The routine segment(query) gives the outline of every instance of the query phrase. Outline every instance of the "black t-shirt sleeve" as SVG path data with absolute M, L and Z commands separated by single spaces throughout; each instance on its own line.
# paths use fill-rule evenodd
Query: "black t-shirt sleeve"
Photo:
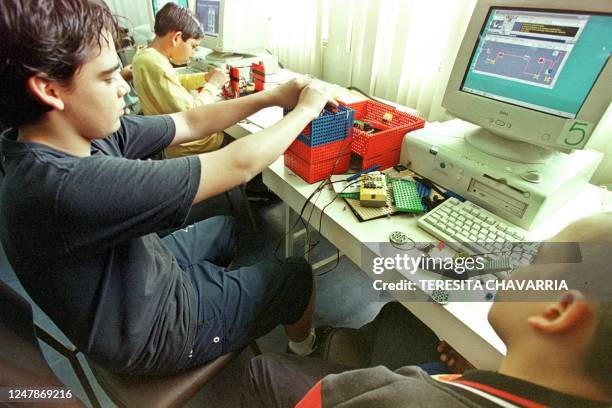
M 65 249 L 69 253 L 84 251 L 97 253 L 126 240 L 168 228 L 182 225 L 188 214 L 199 185 L 200 175 L 200 162 L 197 156 L 158 161 L 148 160 L 132 160 L 101 155 L 95 155 L 82 160 L 63 177 L 56 201 L 56 215 L 61 226 Z
M 121 156 L 132 159 L 148 158 L 160 152 L 171 143 L 174 138 L 176 131 L 175 124 L 171 117 L 166 115 L 154 116 L 146 116 L 130 115 L 121 117 L 121 124 L 119 129 L 113 134 L 109 138 L 115 141 L 119 147 Z

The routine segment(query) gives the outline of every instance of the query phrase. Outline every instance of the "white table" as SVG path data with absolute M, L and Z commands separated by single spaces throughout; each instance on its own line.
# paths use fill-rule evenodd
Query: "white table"
M 337 199 L 326 208 L 321 220 L 321 209 L 334 199 L 335 194 L 328 188 L 313 198 L 314 208 L 311 203 L 306 209 L 305 215 L 313 211 L 309 224 L 316 230 L 322 220 L 321 234 L 334 245 L 358 267 L 374 279 L 382 277 L 373 273 L 370 265 L 362 265 L 363 251 L 373 251 L 364 242 L 387 242 L 390 232 L 400 230 L 417 242 L 438 242 L 435 238 L 416 226 L 416 217 L 401 215 L 364 222 L 359 222 L 343 199 Z M 451 302 L 445 305 L 422 301 L 402 301 L 407 308 L 478 368 L 496 370 L 505 351 L 505 346 L 488 323 L 487 316 L 491 302 Z M 282 157 L 263 172 L 263 181 L 285 204 L 286 233 L 293 224 L 290 214 L 299 212 L 306 201 L 319 183 L 309 184 L 284 166 Z M 574 202 L 569 203 L 530 234 L 532 240 L 544 239 L 554 235 L 574 220 L 584 216 L 602 211 L 602 203 L 606 201 L 612 208 L 612 194 L 588 184 Z M 270 108 L 265 112 L 257 114 L 242 122 L 227 129 L 226 133 L 235 138 L 239 138 L 271 125 L 282 117 L 282 109 Z M 292 234 L 287 234 L 286 253 L 292 254 Z M 428 272 L 418 271 L 414 278 L 430 279 Z
M 429 302 L 402 302 L 407 308 L 424 322 L 442 338 L 448 341 L 456 350 L 479 368 L 497 370 L 499 362 L 505 351 L 505 347 L 488 323 L 486 316 L 491 305 L 491 302 L 452 302 L 446 305 Z M 381 275 L 375 275 L 371 270 L 371 265 L 362 265 L 363 251 L 372 251 L 364 242 L 388 242 L 389 233 L 399 229 L 418 242 L 438 242 L 435 238 L 416 226 L 417 218 L 407 215 L 399 215 L 360 223 L 342 199 L 336 199 L 324 212 L 322 222 L 321 234 L 334 245 L 358 267 L 374 279 L 380 279 Z M 542 239 L 552 236 L 576 219 L 602 210 L 603 194 L 611 195 L 592 185 L 587 185 L 577 199 L 567 205 L 551 217 L 532 233 L 532 239 Z M 308 184 L 284 165 L 282 157 L 263 172 L 264 183 L 281 198 L 289 210 L 299 212 L 308 196 L 313 192 L 317 184 Z M 334 198 L 334 192 L 326 188 L 316 199 L 310 223 L 314 228 L 318 228 L 322 208 Z M 415 278 L 432 278 L 425 270 L 416 273 Z M 309 214 L 312 206 L 308 205 L 305 214 Z

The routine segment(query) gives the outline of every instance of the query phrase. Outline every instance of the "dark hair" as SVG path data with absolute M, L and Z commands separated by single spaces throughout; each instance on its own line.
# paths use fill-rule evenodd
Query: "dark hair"
M 204 33 L 200 24 L 189 10 L 174 3 L 168 3 L 156 13 L 154 31 L 157 36 L 163 36 L 173 31 L 180 32 L 182 33 L 182 39 L 186 41 L 191 38 L 198 40 L 204 36 Z
M 610 374 L 612 371 L 612 347 L 611 343 L 612 335 L 612 303 L 608 302 L 600 302 L 598 306 L 596 314 L 597 321 L 595 333 L 593 337 L 584 360 L 584 368 L 588 376 L 595 382 L 599 384 L 608 395 L 612 395 L 612 378 Z
M 116 22 L 110 11 L 102 0 L 0 0 L 0 38 L 3 43 L 0 49 L 0 122 L 12 127 L 19 126 L 37 121 L 51 107 L 41 102 L 28 90 L 27 80 L 34 75 L 42 75 L 48 79 L 69 85 L 76 71 L 84 64 L 98 55 L 103 45 L 102 41 L 112 42 L 117 32 Z M 101 38 L 104 29 L 112 38 Z

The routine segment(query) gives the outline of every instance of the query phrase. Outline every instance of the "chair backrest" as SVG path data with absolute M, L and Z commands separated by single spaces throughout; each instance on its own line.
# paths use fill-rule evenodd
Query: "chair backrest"
M 7 284 L 0 280 L 0 345 L 0 387 L 14 386 L 43 387 L 64 387 L 52 371 L 44 357 L 38 343 L 30 304 Z M 91 361 L 88 362 L 97 381 L 112 401 L 120 407 L 140 407 L 155 408 L 182 407 L 205 384 L 227 365 L 238 353 L 234 352 L 222 356 L 206 364 L 175 375 L 163 376 L 127 376 L 115 374 Z M 71 405 L 70 401 L 62 400 L 58 407 L 83 407 L 82 403 L 75 399 Z
M 3 167 L 2 166 L 2 161 L 0 158 L 0 176 L 3 176 L 5 175 L 5 171 Z M 0 123 L 0 134 L 4 132 L 4 131 L 9 128 L 7 127 L 1 122 Z M 0 183 L 1 185 L 2 178 L 3 177 L 0 177 Z
M 64 388 L 63 384 L 55 375 L 42 354 L 35 332 L 32 309 L 29 303 L 6 283 L 0 280 L 0 333 L 0 387 L 27 388 L 33 389 L 52 388 Z M 83 407 L 82 403 L 75 397 L 71 400 L 61 399 L 45 404 L 45 406 L 72 407 Z M 20 405 L 20 406 L 37 405 L 32 400 L 31 404 Z

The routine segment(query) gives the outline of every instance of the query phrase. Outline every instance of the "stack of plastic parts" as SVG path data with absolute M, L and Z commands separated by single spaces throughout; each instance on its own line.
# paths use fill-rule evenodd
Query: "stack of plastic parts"
M 352 146 L 352 151 L 362 158 L 362 169 L 378 164 L 381 170 L 394 166 L 399 162 L 401 144 L 406 133 L 413 130 L 423 128 L 425 123 L 424 119 L 396 109 L 384 104 L 371 100 L 367 100 L 348 104 L 355 112 L 355 122 L 361 124 L 360 128 L 354 128 L 354 140 Z
M 354 111 L 348 107 L 340 106 L 331 110 L 327 109 L 307 126 L 284 154 L 284 164 L 309 183 L 314 183 L 328 177 L 332 174 L 342 174 L 348 170 L 350 163 L 351 144 L 353 140 Z
M 253 63 L 251 67 L 251 76 L 254 83 L 254 88 L 256 92 L 263 91 L 265 86 L 265 77 L 266 79 L 265 71 L 265 67 L 263 63 Z

